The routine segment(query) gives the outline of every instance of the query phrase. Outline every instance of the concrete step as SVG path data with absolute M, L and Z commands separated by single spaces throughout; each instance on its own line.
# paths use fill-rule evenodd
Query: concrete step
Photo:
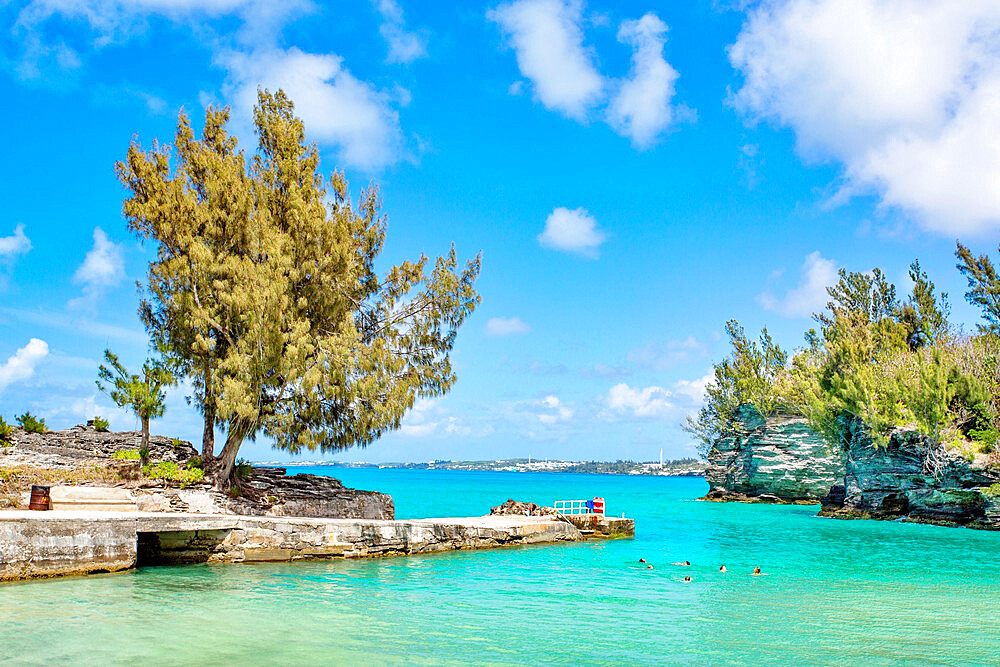
M 50 488 L 50 509 L 55 510 L 79 510 L 128 512 L 137 511 L 136 501 L 128 489 L 111 487 L 59 486 Z

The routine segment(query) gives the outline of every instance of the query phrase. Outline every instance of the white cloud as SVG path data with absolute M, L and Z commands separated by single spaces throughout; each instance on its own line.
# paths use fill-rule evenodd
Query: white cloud
M 612 387 L 602 399 L 608 412 L 612 415 L 653 418 L 658 417 L 665 417 L 669 415 L 673 406 L 670 400 L 671 392 L 659 386 L 651 386 L 644 388 L 633 388 L 623 382 Z
M 48 345 L 45 341 L 35 338 L 31 338 L 27 345 L 17 350 L 13 356 L 9 357 L 5 364 L 0 367 L 0 392 L 10 385 L 31 378 L 38 363 L 48 355 L 49 349 Z
M 548 215 L 543 232 L 537 237 L 540 244 L 547 247 L 576 253 L 588 257 L 597 258 L 600 245 L 606 240 L 606 234 L 599 228 L 595 219 L 583 207 L 572 210 L 564 207 L 557 207 Z
M 557 396 L 549 395 L 538 401 L 538 405 L 545 411 L 536 415 L 539 422 L 546 425 L 553 425 L 562 422 L 566 422 L 573 418 L 574 413 L 573 409 L 563 404 Z
M 640 19 L 622 22 L 617 38 L 621 43 L 630 45 L 633 49 L 630 77 L 622 83 L 608 110 L 609 122 L 616 132 L 631 139 L 634 146 L 641 149 L 650 147 L 664 130 L 671 124 L 673 114 L 670 102 L 674 94 L 674 83 L 678 76 L 677 71 L 663 58 L 663 50 L 666 39 L 667 25 L 653 13 L 648 13 Z
M 406 30 L 402 9 L 395 0 L 375 0 L 377 8 L 383 19 L 380 29 L 380 33 L 389 46 L 387 61 L 391 63 L 401 63 L 406 64 L 426 55 L 426 39 L 421 35 Z
M 992 0 L 785 0 L 765 3 L 751 13 L 729 53 L 732 64 L 744 74 L 744 84 L 734 97 L 735 106 L 753 117 L 771 119 L 795 131 L 800 152 L 810 160 L 833 159 L 843 164 L 843 197 L 876 191 L 884 205 L 910 212 L 925 228 L 949 235 L 982 233 L 1000 228 L 1000 135 L 995 131 L 1000 112 L 1000 4 Z
M 249 53 L 231 51 L 219 56 L 219 62 L 229 70 L 230 76 L 225 91 L 241 114 L 248 113 L 257 100 L 257 90 L 260 85 L 275 91 L 281 87 L 295 104 L 296 113 L 303 121 L 310 139 L 337 147 L 341 160 L 353 166 L 371 170 L 396 162 L 403 155 L 402 138 L 397 111 L 392 107 L 389 95 L 356 78 L 343 67 L 343 59 L 335 54 L 310 54 L 293 47 L 287 50 L 276 49 Z
M 537 97 L 547 109 L 556 110 L 573 119 L 585 120 L 588 110 L 600 101 L 603 95 L 604 80 L 593 64 L 593 54 L 583 46 L 582 15 L 582 3 L 578 0 L 519 0 L 496 7 L 487 14 L 488 18 L 497 23 L 506 35 L 514 51 L 521 74 L 531 81 Z
M 69 306 L 74 307 L 93 304 L 105 288 L 118 284 L 124 275 L 124 265 L 120 246 L 110 240 L 102 228 L 96 227 L 93 233 L 94 242 L 84 261 L 74 274 L 73 282 L 83 285 L 83 296 L 70 301 Z
M 31 250 L 32 246 L 30 240 L 24 233 L 24 225 L 19 223 L 15 228 L 12 236 L 0 237 L 0 258 L 8 258 L 25 254 Z
M 504 336 L 524 334 L 530 332 L 530 326 L 518 317 L 512 317 L 508 318 L 500 317 L 494 317 L 487 321 L 485 328 L 485 333 L 490 336 Z
M 777 297 L 767 290 L 756 298 L 763 308 L 786 317 L 808 317 L 815 312 L 822 311 L 828 300 L 827 287 L 836 283 L 838 279 L 836 262 L 822 257 L 818 250 L 807 256 L 802 267 L 801 278 L 798 286 L 790 290 L 782 297 Z
M 629 351 L 626 360 L 637 366 L 662 371 L 706 356 L 708 352 L 706 345 L 691 335 L 684 339 L 675 339 L 664 342 L 651 342 L 642 347 Z
M 688 397 L 692 403 L 699 405 L 703 403 L 706 395 L 706 387 L 714 382 L 714 373 L 711 372 L 702 377 L 694 380 L 681 379 L 674 384 L 674 394 Z

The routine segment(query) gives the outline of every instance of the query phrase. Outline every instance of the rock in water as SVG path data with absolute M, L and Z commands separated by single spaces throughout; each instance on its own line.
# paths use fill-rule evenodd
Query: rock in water
M 515 515 L 532 516 L 553 515 L 556 513 L 553 507 L 543 507 L 531 502 L 519 502 L 509 498 L 505 503 L 491 508 L 490 515 Z
M 815 503 L 825 497 L 834 485 L 843 481 L 844 467 L 842 454 L 809 428 L 805 418 L 781 414 L 765 420 L 750 404 L 739 407 L 737 415 L 738 435 L 718 439 L 709 452 L 706 479 L 711 487 L 705 499 L 727 501 L 790 503 Z

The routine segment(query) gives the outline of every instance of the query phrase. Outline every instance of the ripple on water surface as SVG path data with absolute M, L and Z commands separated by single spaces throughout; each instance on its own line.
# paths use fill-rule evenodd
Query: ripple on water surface
M 841 521 L 816 518 L 814 507 L 745 505 L 694 502 L 706 487 L 703 480 L 534 473 L 456 473 L 425 471 L 318 469 L 342 477 L 347 485 L 391 492 L 400 517 L 478 514 L 510 497 L 546 502 L 559 498 L 607 497 L 609 511 L 637 517 L 636 539 L 356 561 L 147 568 L 122 574 L 0 585 L 0 662 L 29 663 L 333 663 L 687 663 L 889 664 L 898 662 L 989 663 L 1000 658 L 1000 533 L 870 521 Z M 759 564 L 769 576 L 747 576 Z M 642 556 L 655 566 L 650 570 L 637 562 Z M 669 565 L 690 559 L 691 568 Z

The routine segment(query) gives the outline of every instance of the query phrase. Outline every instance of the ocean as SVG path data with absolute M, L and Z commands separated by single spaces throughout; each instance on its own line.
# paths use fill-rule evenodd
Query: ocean
M 604 496 L 608 512 L 636 518 L 636 538 L 365 560 L 241 565 L 154 567 L 114 574 L 0 585 L 0 664 L 399 664 L 819 664 L 995 664 L 1000 662 L 1000 533 L 890 522 L 833 520 L 815 517 L 817 507 L 722 504 L 696 501 L 708 488 L 703 479 L 600 475 L 323 468 L 289 470 L 337 475 L 349 486 L 392 493 L 398 518 L 477 515 L 509 498 L 548 504 L 555 500 Z M 758 565 L 767 576 L 748 575 Z M 690 567 L 670 565 L 688 559 Z

